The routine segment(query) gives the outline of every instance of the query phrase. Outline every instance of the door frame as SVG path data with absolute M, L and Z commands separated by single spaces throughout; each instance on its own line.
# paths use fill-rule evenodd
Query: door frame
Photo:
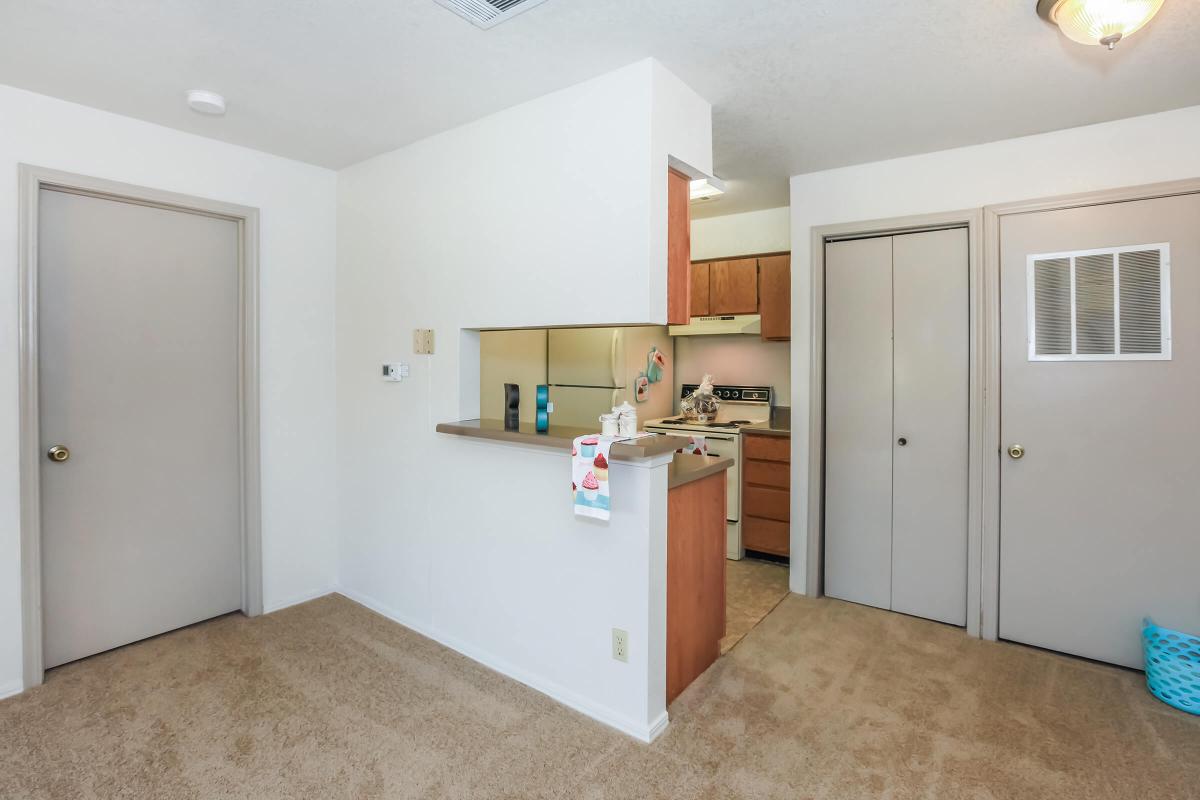
M 238 224 L 239 248 L 239 428 L 240 508 L 242 551 L 242 612 L 251 617 L 263 613 L 262 582 L 259 354 L 259 211 L 255 208 L 65 172 L 26 164 L 19 164 L 19 433 L 20 519 L 23 682 L 25 690 L 43 682 L 43 642 L 40 471 L 42 455 L 39 425 L 38 264 L 39 197 L 43 187 L 109 200 L 228 219 Z
M 1200 193 L 1200 178 L 1188 179 L 1053 196 L 986 206 L 983 210 L 985 252 L 984 257 L 984 272 L 988 290 L 987 309 L 994 327 L 989 327 L 990 338 L 988 376 L 991 385 L 1000 388 L 1000 239 L 1002 218 L 1007 215 L 1043 212 Z M 1000 554 L 1001 543 L 1000 514 L 1002 444 L 1001 439 L 999 392 L 988 410 L 988 441 L 994 448 L 995 457 L 987 459 L 985 481 L 993 501 L 984 508 L 982 551 L 982 636 L 995 641 L 999 634 Z
M 806 594 L 815 597 L 823 596 L 824 521 L 825 391 L 825 246 L 831 241 L 905 234 L 961 227 L 968 231 L 969 325 L 968 501 L 967 536 L 967 632 L 973 636 L 981 636 L 982 555 L 985 508 L 994 501 L 987 491 L 984 455 L 988 441 L 998 440 L 998 432 L 989 428 L 989 387 L 999 384 L 992 376 L 993 365 L 987 356 L 998 317 L 992 313 L 987 291 L 988 281 L 984 272 L 984 221 L 982 208 L 957 211 L 812 227 L 811 235 L 810 317 L 811 321 L 809 451 L 808 456 Z

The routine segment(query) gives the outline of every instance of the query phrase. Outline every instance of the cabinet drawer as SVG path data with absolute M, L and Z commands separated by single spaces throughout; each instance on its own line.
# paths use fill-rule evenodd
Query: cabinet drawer
M 789 489 L 790 483 L 790 464 L 786 462 L 770 461 L 763 461 L 748 459 L 743 464 L 743 476 L 746 483 L 773 487 L 785 490 Z
M 790 437 L 765 435 L 743 434 L 743 453 L 745 458 L 771 461 L 790 462 Z
M 786 522 L 790 520 L 790 493 L 786 490 L 753 486 L 745 486 L 743 490 L 742 505 L 744 515 L 761 517 Z
M 742 529 L 743 545 L 746 549 L 783 556 L 790 556 L 790 525 L 785 522 L 748 516 L 742 519 Z

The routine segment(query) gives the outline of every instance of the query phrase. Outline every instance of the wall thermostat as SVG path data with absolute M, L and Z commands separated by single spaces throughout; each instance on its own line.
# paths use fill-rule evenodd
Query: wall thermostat
M 409 365 L 402 363 L 386 363 L 382 365 L 382 376 L 385 381 L 398 382 L 404 378 L 409 376 Z

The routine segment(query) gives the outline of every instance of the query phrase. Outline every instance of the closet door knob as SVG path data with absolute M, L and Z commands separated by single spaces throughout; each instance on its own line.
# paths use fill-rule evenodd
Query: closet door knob
M 907 445 L 908 441 L 907 437 L 902 436 L 897 439 L 897 444 L 902 447 Z

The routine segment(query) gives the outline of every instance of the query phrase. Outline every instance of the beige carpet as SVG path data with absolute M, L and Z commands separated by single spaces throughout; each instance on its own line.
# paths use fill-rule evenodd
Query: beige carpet
M 1200 720 L 1163 706 L 1143 691 L 1140 675 L 1015 646 L 971 640 L 957 629 L 835 601 L 814 601 L 792 595 L 684 693 L 671 708 L 672 725 L 652 746 L 632 741 L 340 597 L 330 597 L 254 620 L 232 615 L 52 671 L 46 686 L 0 703 L 0 798 L 15 798 L 538 798 L 714 798 L 948 798 L 1176 800 L 1200 796 Z
M 726 654 L 730 650 L 772 610 L 776 607 L 789 592 L 788 579 L 788 566 L 777 563 L 747 558 L 740 560 L 726 562 L 726 634 L 720 642 L 721 653 Z

